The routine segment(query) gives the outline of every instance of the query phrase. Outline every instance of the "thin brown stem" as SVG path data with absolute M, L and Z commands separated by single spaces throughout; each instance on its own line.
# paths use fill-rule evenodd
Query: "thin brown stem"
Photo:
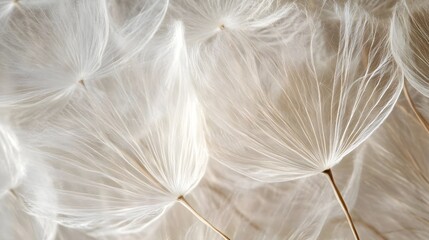
M 18 199 L 18 195 L 16 193 L 14 189 L 10 189 L 9 191 L 12 196 L 16 199 Z
M 341 206 L 344 213 L 347 219 L 349 225 L 356 240 L 360 240 L 356 229 L 348 209 L 346 204 L 343 198 L 341 193 L 338 188 L 333 177 L 332 170 L 330 169 L 328 169 L 322 172 L 327 176 L 330 183 L 334 191 L 336 197 L 338 201 Z
M 404 84 L 403 91 L 406 98 L 412 110 L 416 116 L 421 125 L 425 128 L 425 129 L 429 134 L 429 124 L 426 120 L 421 114 L 418 110 L 416 106 L 409 93 L 406 82 Z
M 214 231 L 220 235 L 225 240 L 229 240 L 231 239 L 224 234 L 224 233 L 219 230 L 209 222 L 196 211 L 187 201 L 183 196 L 180 196 L 178 199 L 179 202 L 195 216 L 203 223 L 207 225 L 209 227 Z

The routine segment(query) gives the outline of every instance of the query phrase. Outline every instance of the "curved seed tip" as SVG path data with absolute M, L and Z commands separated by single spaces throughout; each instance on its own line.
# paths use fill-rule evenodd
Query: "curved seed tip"
M 85 87 L 86 86 L 84 80 L 82 79 L 78 81 L 78 83 Z
M 14 198 L 18 198 L 17 194 L 14 189 L 9 189 L 9 191 Z
M 324 174 L 330 177 L 331 175 L 332 177 L 332 170 L 329 168 L 321 172 Z
M 225 25 L 223 24 L 222 23 L 219 27 L 220 30 L 224 30 L 225 29 Z

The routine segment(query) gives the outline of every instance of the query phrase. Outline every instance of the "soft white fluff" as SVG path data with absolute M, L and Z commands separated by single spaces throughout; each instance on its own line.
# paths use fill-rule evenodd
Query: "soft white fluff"
M 395 239 L 402 240 L 411 239 L 427 239 L 429 235 L 427 224 L 429 217 L 429 212 L 426 207 L 429 201 L 428 192 L 429 177 L 428 166 L 428 150 L 429 138 L 427 133 L 416 119 L 412 112 L 407 111 L 408 106 L 404 104 L 397 107 L 385 122 L 364 145 L 364 148 L 359 149 L 363 164 L 363 168 L 359 192 L 354 212 L 353 212 L 355 223 L 362 239 Z M 352 238 L 347 225 L 333 219 L 327 224 L 323 236 L 327 239 L 345 239 Z
M 321 171 L 331 168 L 362 239 L 429 239 L 428 182 L 428 135 L 414 117 L 403 99 L 398 101 L 405 76 L 413 87 L 408 89 L 417 109 L 427 118 L 429 94 L 428 2 L 417 0 L 306 0 L 0 0 L 0 239 L 59 240 L 180 240 L 221 239 L 218 230 L 233 240 L 332 239 L 352 239 L 352 234 L 327 181 L 322 180 Z M 192 214 L 184 201 L 183 196 L 201 216 Z
M 0 40 L 0 70 L 6 73 L 1 83 L 12 87 L 0 89 L 0 112 L 11 112 L 15 120 L 14 124 L 39 120 L 48 119 L 69 104 L 71 99 L 77 99 L 86 94 L 85 89 L 93 87 L 93 82 L 99 80 L 125 64 L 134 56 L 139 54 L 157 30 L 166 10 L 166 2 L 154 2 L 145 6 L 134 16 L 119 23 L 117 19 L 109 10 L 105 0 L 84 1 L 80 0 L 74 1 L 59 1 L 47 8 L 22 8 L 18 15 L 10 19 L 1 32 Z
M 40 218 L 36 216 L 29 216 L 24 210 L 24 200 L 10 192 L 9 192 L 0 199 L 0 233 L 1 239 L 8 240 L 26 239 L 31 240 L 51 240 L 55 239 L 56 233 L 56 223 L 51 219 Z
M 83 93 L 84 87 L 79 81 L 84 80 L 86 84 L 97 77 L 97 72 L 102 63 L 103 55 L 109 38 L 109 20 L 106 5 L 103 0 L 93 1 L 66 1 L 62 4 L 57 3 L 46 9 L 23 9 L 21 15 L 11 19 L 1 34 L 0 44 L 2 61 L 0 65 L 2 71 L 9 73 L 1 82 L 12 85 L 12 89 L 1 89 L 0 107 L 2 111 L 11 111 L 15 121 L 31 121 L 35 119 L 39 120 L 55 113 L 67 104 L 70 98 L 78 93 Z
M 186 46 L 183 40 L 183 27 L 178 22 L 172 26 L 168 35 L 164 36 L 167 49 L 147 66 L 136 65 L 118 72 L 115 82 L 117 96 L 111 100 L 103 95 L 91 99 L 88 106 L 69 111 L 67 116 L 33 144 L 38 147 L 37 153 L 43 159 L 37 163 L 50 169 L 48 173 L 55 183 L 54 190 L 58 204 L 54 206 L 49 202 L 29 199 L 32 212 L 38 215 L 58 214 L 57 221 L 70 227 L 87 229 L 96 234 L 121 234 L 141 231 L 158 218 L 170 207 L 175 204 L 178 197 L 189 193 L 197 184 L 204 174 L 208 158 L 204 135 L 204 123 L 198 100 L 193 92 L 186 66 L 187 59 Z M 46 190 L 41 185 L 39 191 Z
M 206 175 L 199 186 L 190 194 L 189 201 L 196 207 L 202 210 L 203 214 L 213 223 L 221 228 L 231 239 L 246 240 L 318 239 L 325 222 L 330 216 L 334 216 L 342 222 L 346 220 L 341 211 L 335 211 L 337 204 L 334 197 L 330 192 L 330 187 L 327 181 L 322 181 L 316 176 L 292 182 L 271 184 L 260 184 L 255 188 L 255 181 L 247 178 L 247 182 L 240 181 L 241 188 L 232 187 L 235 183 L 233 179 L 222 180 L 230 177 L 234 173 L 217 162 L 211 162 Z M 155 232 L 147 239 L 171 240 L 204 239 L 219 239 L 215 233 L 198 221 L 190 214 L 179 208 L 175 208 L 167 214 L 159 228 L 163 230 Z M 354 202 L 360 182 L 355 179 L 360 177 L 362 166 L 361 161 L 356 162 L 348 161 L 339 165 L 335 169 L 338 178 L 342 183 L 341 188 L 347 196 L 347 202 Z
M 209 86 L 201 89 L 211 128 L 211 138 L 215 157 L 224 164 L 241 173 L 262 181 L 277 182 L 290 180 L 316 174 L 334 166 L 368 137 L 381 124 L 391 111 L 401 91 L 403 82 L 390 53 L 385 28 L 370 17 L 352 6 L 346 5 L 345 9 L 337 9 L 340 20 L 339 45 L 332 57 L 320 58 L 317 47 L 324 45 L 317 42 L 319 39 L 316 27 L 311 28 L 311 40 L 308 46 L 309 52 L 304 61 L 289 61 L 288 56 L 261 57 L 249 54 L 244 51 L 236 50 L 236 57 L 230 54 L 228 59 L 222 58 L 222 54 L 208 62 L 204 62 L 204 68 L 199 69 L 200 77 Z M 266 86 L 267 81 L 278 90 L 276 95 Z M 264 68 L 270 64 L 276 67 Z M 232 47 L 229 52 L 235 52 Z
M 396 61 L 400 67 L 409 83 L 421 93 L 427 97 L 429 97 L 429 82 L 428 78 L 429 74 L 429 4 L 423 4 L 409 5 L 404 1 L 396 7 L 395 13 L 391 22 L 391 26 L 390 30 L 391 34 L 390 38 L 392 53 Z
M 0 124 L 0 197 L 2 196 L 17 186 L 21 181 L 25 173 L 25 161 L 19 141 L 17 137 L 10 127 L 5 124 Z

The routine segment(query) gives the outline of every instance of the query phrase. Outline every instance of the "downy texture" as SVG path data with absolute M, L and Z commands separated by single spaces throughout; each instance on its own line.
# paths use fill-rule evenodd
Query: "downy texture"
M 162 1 L 150 3 L 132 17 L 120 20 L 117 12 L 109 12 L 106 0 L 85 1 L 81 0 L 71 0 L 51 3 L 49 8 L 37 8 L 31 9 L 21 8 L 16 17 L 10 19 L 0 33 L 0 43 L 1 55 L 0 70 L 6 72 L 3 83 L 12 87 L 0 89 L 0 112 L 12 112 L 16 124 L 20 122 L 31 122 L 49 118 L 67 105 L 71 99 L 78 99 L 87 94 L 84 89 L 93 87 L 93 82 L 107 75 L 124 64 L 133 56 L 138 55 L 157 30 L 166 10 L 166 3 Z
M 14 18 L 9 21 L 8 25 L 2 33 L 0 45 L 3 60 L 0 65 L 1 69 L 10 74 L 3 81 L 14 85 L 9 89 L 1 89 L 0 104 L 1 110 L 11 110 L 18 121 L 38 119 L 53 114 L 67 104 L 70 98 L 74 95 L 82 94 L 85 82 L 96 78 L 96 73 L 100 67 L 109 36 L 109 20 L 105 2 L 101 0 L 93 1 L 67 1 L 62 4 L 53 4 L 49 9 L 24 10 L 19 17 Z
M 241 180 L 239 186 L 232 187 L 235 183 L 233 179 L 229 180 L 223 180 L 234 176 L 234 172 L 216 161 L 211 161 L 204 179 L 189 195 L 189 201 L 223 231 L 232 239 L 239 240 L 249 240 L 318 239 L 328 217 L 331 215 L 342 221 L 344 217 L 339 208 L 336 212 L 337 204 L 333 195 L 324 193 L 331 190 L 328 182 L 322 181 L 316 176 L 292 182 L 269 184 L 257 182 L 251 179 L 247 178 Z M 210 239 L 220 239 L 212 230 L 205 226 L 182 208 L 175 208 L 168 212 L 159 227 L 160 231 L 153 232 L 147 239 L 167 240 Z M 356 189 L 359 189 L 361 166 L 362 161 L 345 161 L 334 168 L 337 173 L 337 179 L 342 182 L 341 189 L 347 196 L 347 201 L 353 205 L 357 195 Z
M 252 240 L 429 239 L 429 174 L 428 170 L 429 142 L 429 37 L 429 5 L 427 0 L 91 0 L 0 0 L 0 240 L 231 240 Z
M 0 198 L 9 191 L 17 186 L 21 181 L 25 173 L 25 159 L 22 153 L 21 148 L 19 141 L 17 137 L 11 128 L 5 124 L 0 124 Z
M 56 203 L 51 200 L 55 200 L 50 187 L 50 178 L 43 168 L 34 166 L 31 160 L 34 156 L 29 155 L 22 143 L 11 128 L 2 125 L 0 129 L 1 156 L 0 161 L 0 192 L 0 233 L 1 239 L 10 240 L 22 239 L 37 240 L 51 240 L 55 239 L 57 224 L 55 221 L 56 214 L 48 214 L 44 217 L 37 215 L 30 215 L 26 212 L 27 204 L 26 199 L 32 195 L 36 199 L 40 201 L 48 201 L 53 205 Z M 41 191 L 33 190 L 38 185 L 48 186 L 45 190 Z
M 10 18 L 14 18 L 12 17 L 17 13 L 22 13 L 23 11 L 32 10 L 51 7 L 50 6 L 56 1 L 52 0 L 0 0 L 0 20 L 2 23 L 0 27 L 1 30 L 3 28 L 2 27 L 6 26 Z
M 363 168 L 358 198 L 353 214 L 357 228 L 361 235 L 362 239 L 396 239 L 400 240 L 413 239 L 427 239 L 429 235 L 427 225 L 429 218 L 427 206 L 429 200 L 428 195 L 429 174 L 428 169 L 428 151 L 429 137 L 427 133 L 415 118 L 413 114 L 406 111 L 406 105 L 399 105 L 380 128 L 374 134 L 363 147 L 358 150 L 362 156 Z M 348 226 L 333 218 L 325 229 L 324 239 L 352 239 Z
M 223 61 L 221 53 L 218 61 L 214 60 L 211 66 L 207 63 L 205 68 L 198 69 L 201 78 L 207 80 L 203 95 L 211 130 L 210 134 L 215 158 L 235 170 L 258 180 L 269 182 L 280 182 L 317 174 L 334 166 L 368 137 L 383 121 L 391 111 L 402 89 L 402 78 L 395 65 L 389 50 L 386 29 L 360 10 L 347 4 L 344 9 L 337 9 L 341 22 L 339 37 L 339 44 L 332 56 L 321 58 L 317 55 L 318 47 L 323 45 L 315 41 L 320 39 L 314 26 L 310 32 L 309 52 L 304 61 L 289 61 L 287 55 L 262 58 L 258 55 L 251 55 L 237 49 L 237 57 Z M 260 70 L 266 64 L 271 64 L 276 67 Z
M 48 174 L 53 178 L 57 204 L 54 208 L 50 202 L 29 200 L 33 213 L 44 216 L 51 213 L 58 214 L 57 221 L 66 226 L 87 229 L 96 234 L 121 234 L 141 231 L 158 218 L 169 208 L 176 203 L 178 197 L 188 194 L 196 185 L 204 174 L 208 158 L 204 138 L 202 113 L 189 81 L 188 69 L 182 66 L 187 60 L 183 38 L 183 29 L 180 23 L 172 24 L 170 33 L 166 37 L 169 41 L 163 55 L 159 56 L 147 67 L 141 68 L 139 65 L 124 69 L 116 75 L 117 103 L 102 96 L 92 98 L 85 110 L 70 110 L 60 124 L 54 126 L 33 145 L 37 147 L 36 153 L 42 158 L 39 164 L 48 168 Z M 129 104 L 132 108 L 121 108 Z M 44 190 L 42 185 L 39 190 Z
M 0 200 L 0 233 L 1 239 L 6 240 L 28 239 L 29 240 L 54 240 L 56 235 L 56 223 L 52 220 L 29 215 L 24 210 L 24 205 L 21 198 L 17 195 L 11 192 L 7 192 Z
M 397 5 L 396 10 L 391 23 L 391 37 L 390 37 L 393 56 L 400 67 L 409 83 L 422 94 L 429 98 L 429 14 L 429 5 L 427 2 L 420 4 L 408 5 L 404 0 L 402 4 Z

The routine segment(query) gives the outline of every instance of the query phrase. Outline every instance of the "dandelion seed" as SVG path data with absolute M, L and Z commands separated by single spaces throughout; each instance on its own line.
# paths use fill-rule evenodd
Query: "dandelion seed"
M 87 229 L 95 235 L 108 235 L 137 233 L 145 229 L 158 219 L 163 217 L 166 211 L 178 203 L 182 204 L 204 223 L 211 227 L 225 239 L 229 239 L 205 219 L 184 198 L 198 183 L 205 173 L 208 157 L 204 133 L 204 119 L 189 78 L 187 63 L 186 45 L 183 39 L 183 27 L 177 22 L 167 34 L 162 52 L 147 66 L 138 65 L 122 70 L 113 80 L 118 90 L 115 96 L 106 97 L 102 94 L 90 99 L 86 106 L 70 110 L 69 114 L 52 129 L 36 144 L 35 155 L 42 156 L 39 164 L 49 169 L 49 174 L 56 184 L 53 190 L 56 195 L 58 207 L 52 207 L 48 202 L 29 200 L 33 213 L 38 215 L 57 214 L 57 221 L 66 226 Z
M 341 26 L 338 49 L 332 57 L 323 59 L 316 55 L 320 43 L 316 25 L 311 29 L 312 33 L 308 54 L 305 61 L 289 61 L 286 56 L 253 55 L 239 48 L 230 48 L 229 53 L 235 51 L 236 55 L 230 54 L 226 57 L 221 55 L 211 64 L 204 65 L 198 77 L 205 80 L 207 87 L 202 89 L 208 117 L 214 155 L 216 159 L 237 172 L 263 182 L 282 182 L 319 174 L 333 167 L 371 135 L 389 114 L 396 102 L 402 89 L 402 78 L 394 63 L 387 44 L 387 31 L 371 18 L 352 6 L 346 5 L 345 9 L 338 9 Z M 279 89 L 273 96 L 265 83 L 270 83 Z M 343 209 L 347 209 L 342 201 Z

